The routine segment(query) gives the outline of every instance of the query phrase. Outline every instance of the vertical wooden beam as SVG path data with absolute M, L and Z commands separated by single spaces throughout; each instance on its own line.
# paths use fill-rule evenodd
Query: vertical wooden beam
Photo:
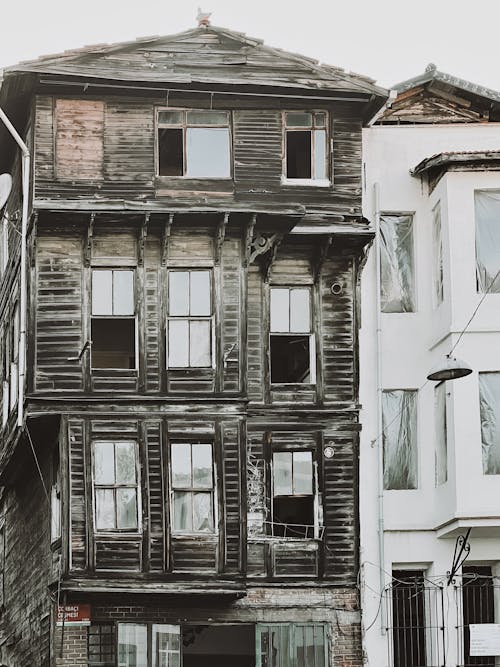
M 150 216 L 150 212 L 147 212 L 144 217 L 140 230 L 138 242 L 137 258 L 138 266 L 142 267 L 144 264 L 145 242 L 147 237 L 148 227 Z
M 167 262 L 168 254 L 168 248 L 169 240 L 174 219 L 174 213 L 170 212 L 168 218 L 165 223 L 162 236 L 161 257 L 161 265 L 162 267 L 166 266 Z
M 92 211 L 87 229 L 86 242 L 84 252 L 84 267 L 90 267 L 91 263 L 94 226 L 96 213 Z
M 250 263 L 250 258 L 252 250 L 252 241 L 254 237 L 254 233 L 257 220 L 257 215 L 255 212 L 251 217 L 248 224 L 246 228 L 245 241 L 243 257 L 243 265 L 246 269 Z
M 215 244 L 215 255 L 214 260 L 215 264 L 219 265 L 221 263 L 222 249 L 229 217 L 229 213 L 226 212 L 223 217 L 220 221 L 217 227 L 216 237 Z

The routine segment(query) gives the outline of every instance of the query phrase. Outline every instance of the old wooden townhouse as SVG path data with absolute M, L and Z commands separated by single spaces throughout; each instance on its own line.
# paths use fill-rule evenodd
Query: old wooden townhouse
M 353 667 L 362 664 L 358 588 L 358 374 L 359 278 L 372 231 L 361 211 L 361 128 L 385 102 L 386 92 L 369 79 L 264 45 L 261 41 L 204 23 L 178 35 L 84 48 L 4 69 L 0 105 L 27 145 L 24 154 L 4 122 L 0 128 L 0 171 L 3 176 L 0 236 L 0 367 L 2 387 L 0 470 L 0 643 L 2 664 L 21 666 L 167 667 L 209 665 L 251 667 Z

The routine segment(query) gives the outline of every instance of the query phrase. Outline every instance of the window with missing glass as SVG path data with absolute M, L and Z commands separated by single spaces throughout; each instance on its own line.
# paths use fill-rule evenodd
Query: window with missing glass
M 315 339 L 312 330 L 311 301 L 311 292 L 309 288 L 272 287 L 270 291 L 270 354 L 271 380 L 272 384 L 295 383 L 315 384 L 316 380 L 316 368 Z
M 271 533 L 275 536 L 298 538 L 312 538 L 319 537 L 319 524 L 317 494 L 317 479 L 312 451 L 300 450 L 296 451 L 278 451 L 273 453 L 272 460 L 272 500 Z
M 168 282 L 167 358 L 167 364 L 169 368 L 211 367 L 213 363 L 213 321 L 211 287 L 211 272 L 206 270 L 178 271 L 169 271 Z
M 215 485 L 213 459 L 213 443 L 181 443 L 171 443 L 172 514 L 172 527 L 175 532 L 200 533 L 213 533 L 215 529 L 214 514 L 214 491 Z
M 103 441 L 93 442 L 93 472 L 95 515 L 95 526 L 97 530 L 122 530 L 136 531 L 139 527 L 139 520 L 138 505 L 139 499 L 138 488 L 138 442 L 124 441 L 117 442 Z
M 478 292 L 500 293 L 500 190 L 478 190 L 474 192 L 475 210 L 475 234 L 476 256 L 476 275 Z
M 93 269 L 92 274 L 91 347 L 91 368 L 136 369 L 136 327 L 134 285 L 134 271 L 122 269 Z
M 284 175 L 286 180 L 292 182 L 309 181 L 327 185 L 329 176 L 327 114 L 326 112 L 294 112 L 284 112 L 285 126 L 285 164 Z
M 201 110 L 187 110 L 157 109 L 157 175 L 162 176 L 169 176 L 195 178 L 231 178 L 230 116 L 229 111 Z

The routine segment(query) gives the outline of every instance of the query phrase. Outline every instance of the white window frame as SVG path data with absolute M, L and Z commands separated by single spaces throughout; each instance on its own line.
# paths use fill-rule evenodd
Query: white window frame
M 221 109 L 205 109 L 161 107 L 157 107 L 155 115 L 155 173 L 157 178 L 164 179 L 184 179 L 233 180 L 233 151 L 232 128 L 232 111 Z M 187 128 L 227 129 L 228 133 L 229 157 L 229 175 L 225 176 L 201 175 L 192 176 L 187 173 L 188 165 Z M 159 133 L 160 129 L 181 129 L 183 134 L 183 175 L 160 175 L 160 162 Z M 227 123 L 222 124 L 218 123 L 203 124 L 199 123 L 190 123 L 187 118 L 187 112 L 210 112 L 226 114 L 227 119 Z M 183 121 L 179 123 L 162 123 L 159 116 L 163 112 L 175 112 L 183 114 Z
M 283 161 L 281 183 L 283 185 L 309 186 L 316 187 L 330 187 L 332 182 L 332 161 L 331 157 L 332 153 L 333 140 L 330 138 L 329 123 L 330 116 L 328 111 L 320 109 L 312 110 L 287 110 L 282 112 L 282 121 L 283 133 L 282 137 L 283 147 Z M 288 177 L 287 172 L 287 135 L 288 131 L 311 131 L 311 178 L 296 178 Z M 325 130 L 325 178 L 316 178 L 314 173 L 315 167 L 315 130 Z M 306 113 L 312 115 L 312 121 L 310 126 L 303 126 L 287 125 L 287 113 Z M 324 127 L 316 127 L 315 120 L 315 114 L 325 114 L 325 123 Z
M 101 534 L 111 533 L 114 534 L 140 534 L 142 531 L 142 516 L 140 471 L 139 450 L 139 442 L 132 440 L 100 440 L 93 440 L 91 444 L 92 456 L 92 483 L 93 505 L 94 529 L 96 533 Z M 134 446 L 136 480 L 134 484 L 120 484 L 116 483 L 116 478 L 114 483 L 97 483 L 95 470 L 96 460 L 95 447 L 100 444 L 112 444 L 114 451 L 114 460 L 116 463 L 116 444 L 130 444 Z M 113 491 L 113 501 L 115 524 L 117 524 L 117 505 L 116 490 L 122 488 L 135 489 L 136 498 L 137 524 L 135 528 L 107 527 L 99 528 L 97 521 L 97 491 L 100 489 Z

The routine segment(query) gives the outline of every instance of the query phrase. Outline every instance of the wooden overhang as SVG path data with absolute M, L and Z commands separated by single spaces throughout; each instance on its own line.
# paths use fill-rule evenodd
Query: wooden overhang
M 64 597 L 71 599 L 77 599 L 82 596 L 93 596 L 106 595 L 108 600 L 110 596 L 131 595 L 147 595 L 149 600 L 151 596 L 176 598 L 176 605 L 182 598 L 199 600 L 205 598 L 211 602 L 218 598 L 223 602 L 231 602 L 246 596 L 246 583 L 243 578 L 238 579 L 232 574 L 230 579 L 225 581 L 214 575 L 212 581 L 198 580 L 190 574 L 190 582 L 185 573 L 180 572 L 174 580 L 170 574 L 167 581 L 160 581 L 156 578 L 150 582 L 143 578 L 139 580 L 132 580 L 128 574 L 122 578 L 116 578 L 112 576 L 92 577 L 87 576 L 80 578 L 72 577 L 53 584 L 54 589 L 57 585 Z
M 500 151 L 492 150 L 490 151 L 468 151 L 446 152 L 439 153 L 424 159 L 413 169 L 409 172 L 412 176 L 421 177 L 427 177 L 431 191 L 435 188 L 437 184 L 444 174 L 449 171 L 495 171 L 500 170 Z

